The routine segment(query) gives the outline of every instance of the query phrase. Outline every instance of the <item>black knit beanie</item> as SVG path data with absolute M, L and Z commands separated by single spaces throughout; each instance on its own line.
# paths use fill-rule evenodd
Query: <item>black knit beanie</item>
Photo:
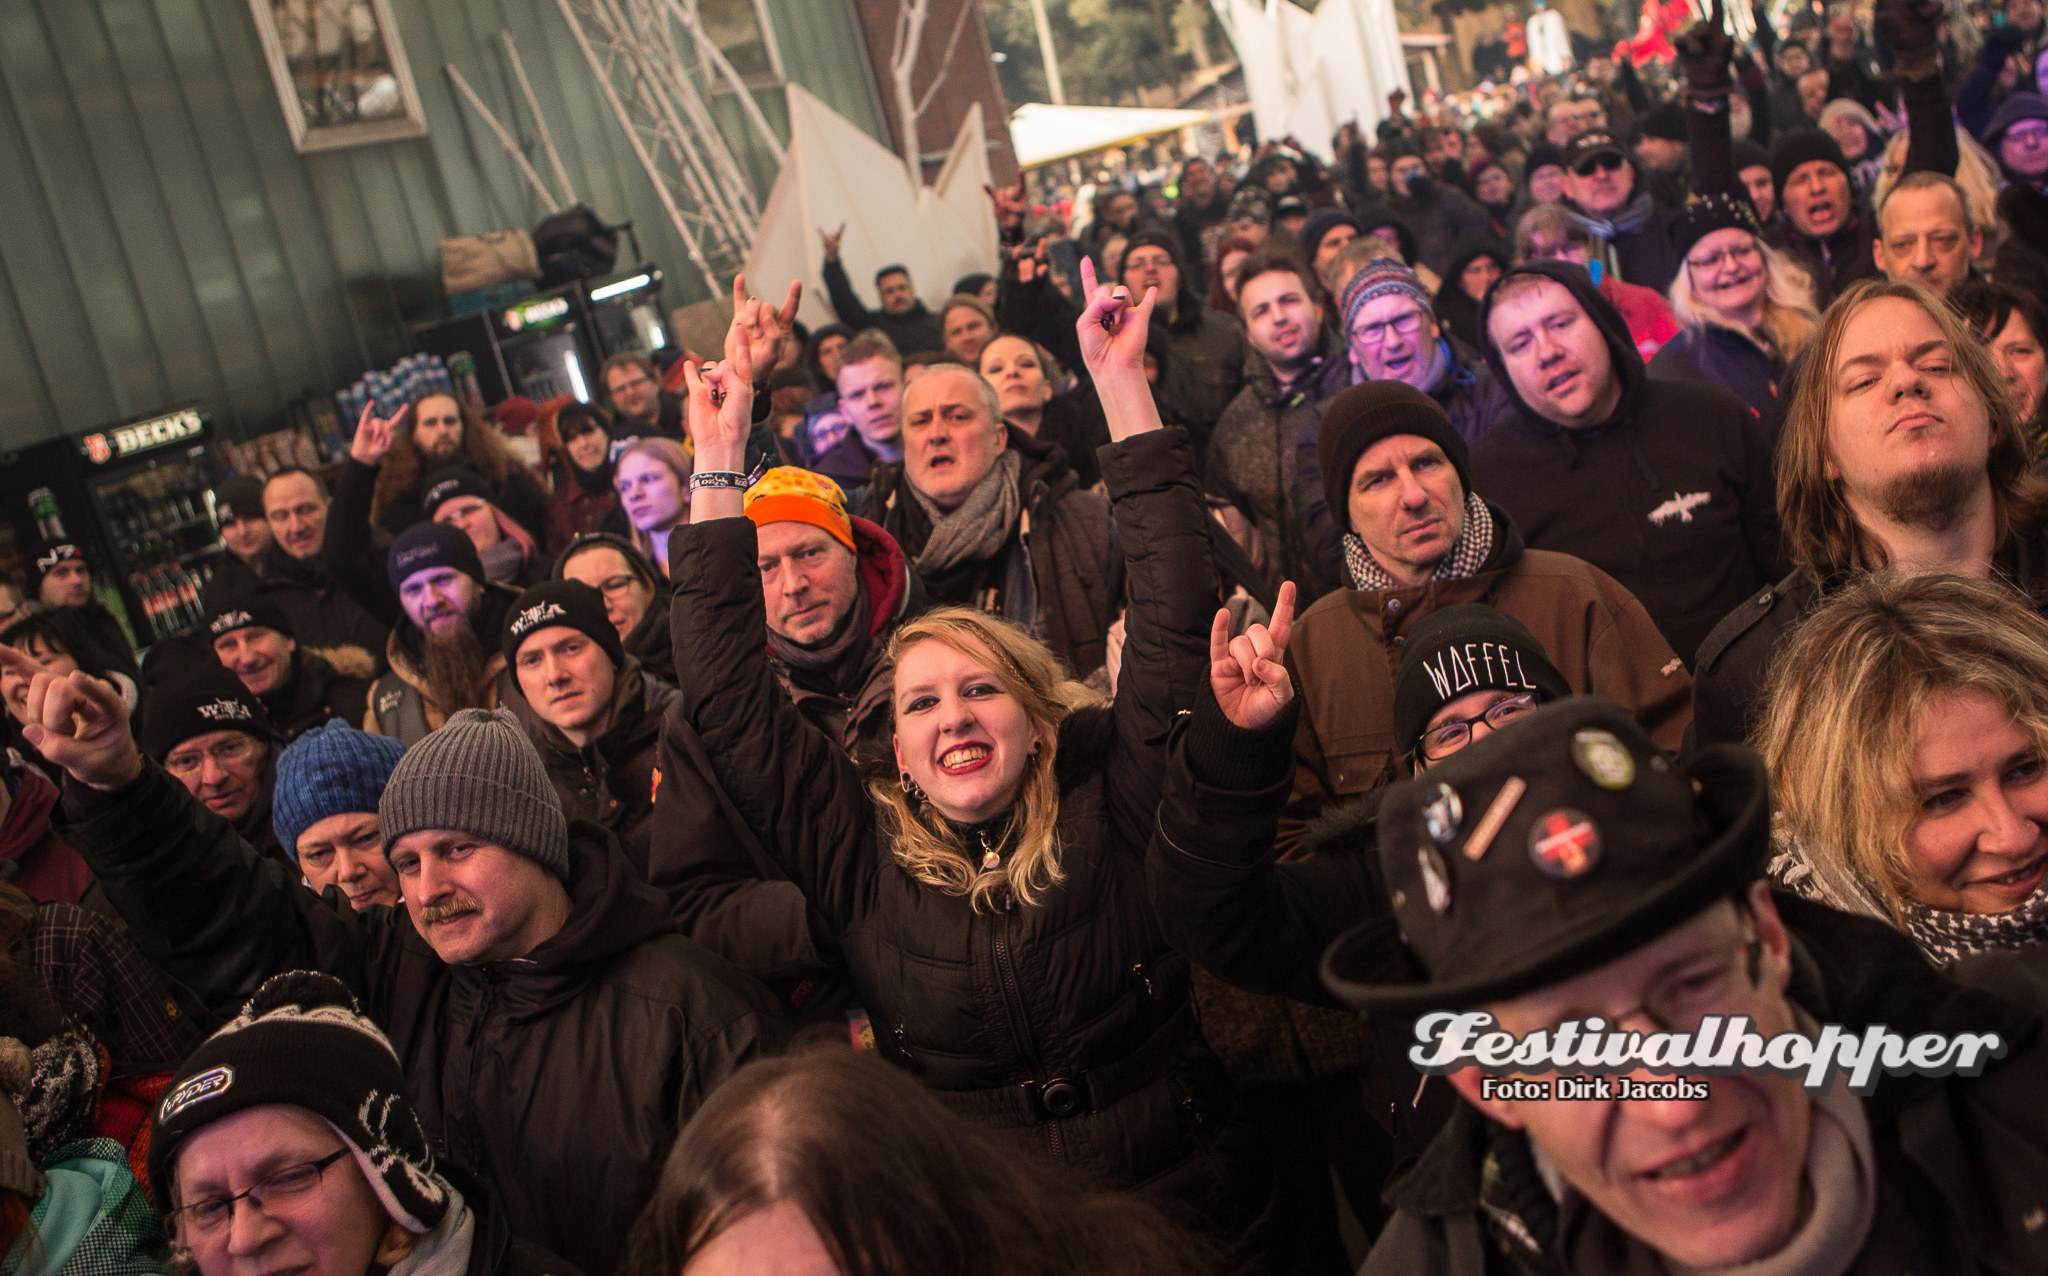
M 387 554 L 387 575 L 393 591 L 399 591 L 408 577 L 417 572 L 434 568 L 449 568 L 469 576 L 480 585 L 486 584 L 487 578 L 474 544 L 465 532 L 450 525 L 422 521 L 407 529 L 394 541 Z
M 564 626 L 583 632 L 603 649 L 615 667 L 624 664 L 624 651 L 615 627 L 609 622 L 600 591 L 585 583 L 567 579 L 535 585 L 521 594 L 508 611 L 501 643 L 506 661 L 516 672 L 519 648 L 530 634 L 547 627 Z
M 378 1027 L 362 1015 L 348 988 L 329 974 L 298 970 L 267 979 L 234 1020 L 206 1040 L 183 1064 L 157 1103 L 147 1156 L 149 1176 L 162 1208 L 172 1207 L 175 1159 L 182 1142 L 198 1130 L 242 1110 L 271 1104 L 302 1108 L 321 1118 L 344 1142 L 389 1217 L 412 1234 L 424 1234 L 440 1223 L 449 1206 L 449 1185 L 439 1176 L 426 1132 L 407 1096 L 406 1078 L 394 1050 Z
M 1334 397 L 1322 415 L 1317 438 L 1317 455 L 1329 511 L 1340 526 L 1350 531 L 1347 501 L 1353 473 L 1360 456 L 1379 440 L 1398 435 L 1415 435 L 1437 444 L 1452 463 L 1467 494 L 1472 488 L 1467 444 L 1454 428 L 1442 407 L 1432 398 L 1402 381 L 1373 380 L 1348 388 Z
M 471 496 L 490 502 L 496 499 L 484 477 L 471 467 L 458 465 L 443 468 L 426 477 L 423 486 L 422 508 L 431 519 L 441 505 L 458 497 Z
M 236 630 L 249 627 L 268 628 L 290 638 L 296 637 L 290 620 L 276 602 L 266 595 L 251 594 L 220 599 L 207 618 L 207 637 L 214 640 Z
M 253 475 L 242 474 L 230 477 L 216 486 L 214 511 L 218 523 L 223 526 L 232 521 L 266 517 L 263 499 L 265 480 Z
M 1850 168 L 1839 146 L 1829 134 L 1817 128 L 1804 128 L 1788 132 L 1777 138 L 1771 149 L 1771 166 L 1774 185 L 1781 194 L 1789 175 L 1802 165 L 1812 161 L 1823 161 L 1834 165 L 1847 177 Z
M 150 686 L 138 740 L 143 753 L 160 762 L 187 740 L 217 731 L 235 730 L 275 743 L 283 743 L 261 703 L 244 687 L 239 678 L 208 656 L 178 665 Z
M 1407 636 L 1395 681 L 1393 722 L 1396 750 L 1405 755 L 1416 748 L 1432 716 L 1447 703 L 1477 691 L 1536 692 L 1541 703 L 1568 697 L 1573 693 L 1538 641 L 1520 621 L 1492 607 L 1474 604 L 1445 608 L 1421 619 Z

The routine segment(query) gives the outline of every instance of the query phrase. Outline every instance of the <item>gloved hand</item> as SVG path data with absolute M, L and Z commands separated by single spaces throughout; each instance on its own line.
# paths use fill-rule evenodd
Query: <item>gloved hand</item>
M 1690 95 L 1696 98 L 1724 97 L 1732 90 L 1734 42 L 1724 29 L 1724 13 L 1721 0 L 1715 0 L 1708 18 L 1695 23 L 1676 39 L 1674 47 L 1683 69 Z
M 1880 35 L 1897 56 L 1899 70 L 1906 75 L 1918 75 L 1934 70 L 1938 64 L 1940 29 L 1947 12 L 1944 0 L 1880 0 L 1875 12 L 1875 24 Z

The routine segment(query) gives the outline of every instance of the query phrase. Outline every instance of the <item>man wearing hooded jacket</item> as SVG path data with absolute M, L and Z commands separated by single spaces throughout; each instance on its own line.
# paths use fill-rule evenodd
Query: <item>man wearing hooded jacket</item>
M 1715 387 L 1651 379 L 1622 319 L 1581 267 L 1546 261 L 1514 267 L 1493 287 L 1484 316 L 1488 360 L 1514 407 L 1472 447 L 1473 483 L 1480 492 L 1509 513 L 1531 546 L 1572 554 L 1605 571 L 1640 601 L 1679 656 L 1690 662 L 1717 621 L 1761 585 L 1784 575 L 1771 452 L 1752 413 L 1734 396 Z

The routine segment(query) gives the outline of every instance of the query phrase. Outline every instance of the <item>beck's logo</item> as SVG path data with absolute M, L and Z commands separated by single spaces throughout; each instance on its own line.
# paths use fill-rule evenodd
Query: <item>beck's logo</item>
M 209 627 L 212 636 L 220 636 L 236 628 L 253 625 L 253 619 L 249 613 L 243 610 L 235 610 L 224 613 L 216 618 Z
M 510 630 L 514 637 L 522 637 L 546 621 L 566 616 L 567 612 L 559 603 L 547 602 L 531 607 L 521 612 L 513 619 Z
M 1648 515 L 1649 522 L 1661 526 L 1675 517 L 1682 522 L 1693 523 L 1693 511 L 1709 503 L 1713 495 L 1708 492 L 1696 492 L 1682 495 L 1677 493 L 1651 510 Z
M 253 721 L 254 716 L 247 706 L 238 701 L 226 699 L 218 699 L 209 703 L 198 705 L 196 711 L 202 719 L 210 722 L 233 721 Z
M 208 1070 L 190 1078 L 164 1096 L 159 1109 L 158 1123 L 167 1122 L 179 1112 L 201 1101 L 224 1093 L 231 1087 L 235 1070 L 227 1065 Z

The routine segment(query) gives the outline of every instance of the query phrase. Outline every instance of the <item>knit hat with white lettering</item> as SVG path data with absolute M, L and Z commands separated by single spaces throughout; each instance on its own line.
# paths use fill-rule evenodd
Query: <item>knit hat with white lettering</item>
M 449 1204 L 449 1184 L 437 1172 L 429 1138 L 409 1099 L 405 1074 L 387 1037 L 361 1011 L 347 987 L 329 974 L 296 970 L 266 979 L 236 1018 L 201 1044 L 178 1070 L 157 1105 L 146 1153 L 154 1195 L 165 1209 L 195 1204 L 191 1199 L 172 1199 L 177 1154 L 184 1140 L 208 1126 L 251 1107 L 283 1105 L 302 1109 L 321 1119 L 342 1141 L 387 1215 L 414 1236 L 428 1232 L 443 1219 Z
M 1396 748 L 1403 756 L 1416 748 L 1432 717 L 1447 703 L 1479 691 L 1534 692 L 1541 704 L 1572 695 L 1569 685 L 1548 658 L 1543 646 L 1520 621 L 1494 608 L 1475 604 L 1445 608 L 1419 620 L 1406 637 L 1394 688 L 1393 723 Z
M 422 521 L 407 529 L 394 541 L 387 555 L 387 576 L 394 591 L 401 590 L 406 579 L 417 572 L 437 568 L 449 568 L 468 575 L 480 585 L 487 584 L 487 577 L 474 544 L 465 532 L 450 525 Z
M 255 627 L 270 629 L 288 638 L 296 638 L 291 622 L 276 602 L 264 595 L 230 595 L 219 600 L 207 618 L 207 639 L 213 640 L 240 629 Z
M 210 658 L 192 661 L 161 677 L 150 686 L 138 740 L 144 753 L 160 762 L 187 740 L 218 731 L 235 730 L 272 743 L 283 743 L 260 702 L 246 690 L 239 678 Z
M 564 579 L 533 586 L 520 595 L 508 611 L 501 644 L 508 665 L 517 668 L 519 649 L 529 635 L 544 629 L 561 625 L 584 633 L 603 649 L 615 667 L 623 665 L 626 656 L 616 630 L 607 617 L 601 592 L 584 582 Z

